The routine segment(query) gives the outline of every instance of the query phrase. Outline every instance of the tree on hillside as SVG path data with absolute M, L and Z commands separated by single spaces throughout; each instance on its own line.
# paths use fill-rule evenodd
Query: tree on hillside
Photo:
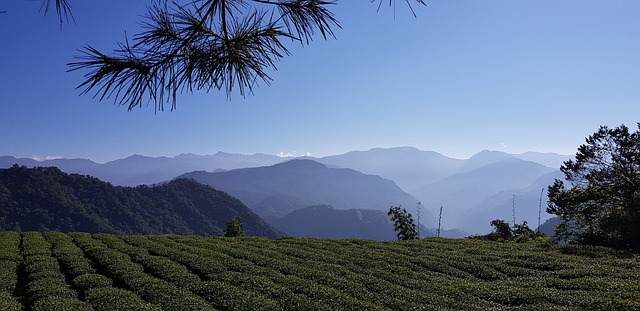
M 400 206 L 392 206 L 389 210 L 388 215 L 391 216 L 391 219 L 394 223 L 394 230 L 397 232 L 398 240 L 406 240 L 417 239 L 419 238 L 417 230 L 416 224 L 410 213 L 405 209 Z
M 111 98 L 119 105 L 127 106 L 129 110 L 153 101 L 156 110 L 164 110 L 164 103 L 171 104 L 172 111 L 176 106 L 177 96 L 183 92 L 222 90 L 229 96 L 236 90 L 242 97 L 252 93 L 253 87 L 262 82 L 268 85 L 271 80 L 267 70 L 276 68 L 275 63 L 290 53 L 284 41 L 307 45 L 319 34 L 324 38 L 335 37 L 334 29 L 341 26 L 330 9 L 331 5 L 338 4 L 338 0 L 200 0 L 182 1 L 152 0 L 141 24 L 144 30 L 140 33 L 119 43 L 117 49 L 110 53 L 104 53 L 90 45 L 83 47 L 76 61 L 68 64 L 71 71 L 81 70 L 86 72 L 84 82 L 79 85 L 83 94 L 94 93 L 99 100 Z M 42 0 L 45 13 L 54 6 L 62 26 L 63 21 L 73 17 L 69 0 Z M 414 15 L 412 3 L 425 4 L 424 0 L 404 0 Z M 378 9 L 388 1 L 378 0 Z M 396 0 L 389 0 L 388 4 L 395 7 Z
M 495 219 L 490 222 L 490 225 L 494 227 L 494 231 L 493 233 L 497 235 L 501 238 L 505 240 L 508 240 L 512 238 L 514 234 L 509 223 L 501 219 Z
M 230 219 L 230 220 L 226 222 L 225 237 L 234 237 L 243 236 L 244 234 L 242 219 L 241 217 L 235 217 Z
M 556 235 L 563 240 L 592 244 L 605 245 L 620 248 L 640 248 L 640 122 L 637 130 L 631 133 L 625 124 L 613 129 L 603 126 L 592 135 L 586 138 L 586 143 L 579 147 L 574 160 L 565 161 L 560 169 L 571 186 L 567 189 L 563 181 L 557 180 L 548 188 L 549 204 L 547 212 L 558 216 L 560 222 L 556 229 Z
M 542 234 L 540 234 L 535 232 L 528 226 L 527 221 L 523 221 L 523 223 L 521 224 L 514 224 L 514 226 L 513 233 L 515 237 L 534 236 L 538 236 Z

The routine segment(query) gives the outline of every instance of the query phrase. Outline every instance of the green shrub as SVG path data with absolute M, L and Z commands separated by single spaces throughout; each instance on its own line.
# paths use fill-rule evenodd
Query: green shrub
M 0 290 L 11 294 L 14 290 L 18 279 L 17 272 L 18 263 L 13 261 L 0 261 Z
M 59 267 L 57 261 L 50 255 L 28 255 L 30 256 L 25 256 L 24 261 L 24 265 L 28 266 L 36 264 L 41 264 L 41 262 L 45 262 L 45 264 L 53 265 L 57 266 L 53 269 L 57 269 Z
M 76 292 L 70 289 L 67 285 L 63 279 L 53 278 L 55 279 L 43 279 L 35 281 L 28 283 L 26 287 L 26 291 L 28 295 L 32 300 L 36 301 L 43 298 L 53 296 L 59 297 L 76 298 L 77 296 Z
M 560 246 L 560 252 L 564 254 L 569 254 L 583 256 L 591 258 L 609 258 L 618 257 L 629 258 L 633 256 L 632 253 L 616 250 L 607 247 L 599 246 L 588 245 L 568 244 Z
M 70 235 L 59 232 L 47 232 L 43 234 L 48 241 L 52 244 L 52 253 L 57 259 L 65 271 L 72 276 L 76 276 L 88 273 L 94 273 L 95 271 L 91 266 L 90 262 L 85 258 L 82 249 L 75 245 Z
M 198 284 L 192 288 L 193 292 L 203 297 L 213 304 L 217 309 L 226 310 L 236 310 L 240 311 L 244 310 L 248 311 L 255 310 L 280 310 L 281 306 L 275 301 L 251 291 L 246 291 L 241 289 L 221 282 L 213 281 L 206 281 Z
M 37 232 L 22 232 L 22 254 L 24 257 L 36 255 L 49 256 L 51 255 L 51 244 L 43 237 L 41 233 Z
M 19 233 L 15 232 L 0 232 L 0 261 L 19 261 L 23 258 L 20 254 L 20 247 L 21 237 Z
M 58 297 L 55 296 L 51 297 L 46 297 L 39 300 L 34 303 L 31 310 L 34 311 L 91 311 L 94 309 L 88 304 L 80 300 L 72 298 Z
M 104 287 L 108 287 L 112 286 L 112 280 L 107 277 L 103 275 L 97 274 L 91 274 L 87 274 L 81 275 L 73 279 L 72 284 L 86 294 L 90 290 L 97 288 Z
M 144 301 L 139 296 L 132 292 L 120 288 L 104 287 L 96 288 L 88 292 L 86 299 L 89 304 L 97 311 L 110 311 L 114 310 L 123 311 L 162 311 L 162 308 Z
M 167 258 L 158 256 L 145 255 L 143 256 L 138 256 L 136 261 L 144 266 L 145 270 L 156 276 L 177 286 L 182 287 L 200 282 L 200 278 L 184 266 Z
M 16 298 L 9 294 L 10 293 L 0 291 L 0 310 L 5 311 L 22 311 L 22 306 L 18 301 Z
M 128 277 L 125 281 L 130 288 L 146 300 L 161 306 L 166 310 L 180 310 L 184 311 L 191 310 L 215 310 L 206 301 L 187 290 L 175 286 L 165 281 L 140 273 Z
M 56 278 L 64 280 L 65 278 L 63 274 L 59 271 L 53 270 L 43 270 L 45 271 L 40 271 L 28 274 L 28 278 L 29 282 L 38 281 L 38 280 L 47 279 L 54 279 Z

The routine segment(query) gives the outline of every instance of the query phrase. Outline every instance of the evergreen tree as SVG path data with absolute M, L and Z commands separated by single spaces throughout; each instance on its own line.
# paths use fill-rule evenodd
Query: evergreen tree
M 640 248 L 640 122 L 637 131 L 631 132 L 623 125 L 613 129 L 603 126 L 594 134 L 586 138 L 586 143 L 579 147 L 574 160 L 565 161 L 560 169 L 571 186 L 567 189 L 563 181 L 557 180 L 548 188 L 549 204 L 547 212 L 558 216 L 560 223 L 556 228 L 556 235 L 563 240 L 623 248 Z

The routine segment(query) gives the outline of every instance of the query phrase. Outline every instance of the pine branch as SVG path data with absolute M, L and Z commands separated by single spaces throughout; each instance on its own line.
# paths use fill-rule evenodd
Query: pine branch
M 335 36 L 333 29 L 340 26 L 328 7 L 337 3 L 337 0 L 195 0 L 185 5 L 165 0 L 159 0 L 150 5 L 142 25 L 144 31 L 134 36 L 130 45 L 128 37 L 109 56 L 88 45 L 81 49 L 77 61 L 69 63 L 69 71 L 87 70 L 84 82 L 78 86 L 82 94 L 93 93 L 100 101 L 111 98 L 120 106 L 127 106 L 129 110 L 153 102 L 156 110 L 164 110 L 164 103 L 170 103 L 172 110 L 176 108 L 177 96 L 183 92 L 223 90 L 229 98 L 236 91 L 242 96 L 253 93 L 253 87 L 262 82 L 268 85 L 271 81 L 269 70 L 277 70 L 276 63 L 290 53 L 281 39 L 287 39 L 309 44 L 318 33 L 325 39 Z
M 63 24 L 66 20 L 67 25 L 71 19 L 75 24 L 75 20 L 73 16 L 70 3 L 66 0 L 43 0 L 40 10 L 43 10 L 45 15 L 48 13 L 52 5 L 52 2 L 56 1 L 54 3 L 56 14 L 58 15 L 60 24 L 61 29 Z

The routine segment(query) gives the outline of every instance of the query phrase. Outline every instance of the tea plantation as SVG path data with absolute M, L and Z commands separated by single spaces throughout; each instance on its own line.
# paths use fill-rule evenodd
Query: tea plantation
M 427 239 L 403 242 L 381 242 L 358 240 L 227 238 L 166 235 L 142 236 L 123 236 L 104 234 L 46 232 L 0 232 L 0 310 L 286 310 L 640 310 L 640 257 L 636 254 L 628 254 L 597 247 L 562 246 L 545 243 L 516 244 L 474 240 Z

